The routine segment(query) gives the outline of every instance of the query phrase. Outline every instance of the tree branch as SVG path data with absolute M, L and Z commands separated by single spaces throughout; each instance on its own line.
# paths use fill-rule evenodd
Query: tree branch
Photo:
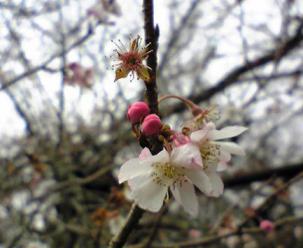
M 158 25 L 155 29 L 154 25 L 153 0 L 143 0 L 144 23 L 145 37 L 145 45 L 150 44 L 150 48 L 152 51 L 147 59 L 147 65 L 151 68 L 150 75 L 150 80 L 145 82 L 146 89 L 146 93 L 145 93 L 147 101 L 152 113 L 158 114 L 158 96 L 156 80 L 157 62 L 157 45 L 159 33 Z M 132 231 L 139 221 L 142 216 L 144 211 L 141 209 L 134 203 L 128 215 L 126 222 L 119 232 L 111 241 L 109 247 L 112 248 L 118 248 L 123 246 L 126 242 L 128 237 Z M 151 153 L 154 154 L 163 148 L 161 143 L 155 141 L 155 144 L 149 144 L 149 147 L 151 147 Z
M 123 247 L 123 246 L 126 242 L 128 237 L 142 216 L 144 211 L 141 209 L 134 203 L 132 206 L 125 223 L 120 230 L 120 231 L 111 241 L 109 245 L 110 248 L 118 248 Z
M 153 0 L 143 0 L 144 23 L 145 37 L 145 44 L 150 44 L 149 47 L 152 51 L 147 59 L 147 64 L 151 69 L 150 74 L 151 78 L 150 81 L 145 81 L 146 89 L 146 98 L 152 113 L 158 114 L 158 95 L 156 82 L 157 70 L 157 52 L 158 44 L 159 28 L 158 26 L 154 27 L 153 8 Z
M 297 164 L 291 165 L 286 165 L 282 167 L 278 168 L 273 168 L 260 171 L 249 172 L 244 174 L 235 175 L 229 176 L 224 178 L 224 185 L 226 188 L 230 188 L 242 186 L 247 185 L 254 182 L 267 180 L 271 177 L 281 177 L 285 179 L 287 179 L 291 178 L 302 171 L 303 171 L 303 166 L 302 162 Z
M 64 50 L 56 53 L 46 60 L 39 65 L 32 68 L 31 69 L 24 72 L 12 79 L 6 82 L 3 82 L 0 86 L 0 91 L 1 91 L 13 85 L 21 80 L 34 74 L 40 71 L 41 70 L 46 70 L 48 65 L 56 59 L 62 57 L 64 54 L 65 56 L 76 47 L 80 46 L 81 45 L 91 37 L 94 33 L 92 29 L 93 28 L 89 28 L 86 34 L 81 37 L 68 47 Z
M 215 95 L 230 86 L 238 82 L 239 78 L 251 70 L 256 69 L 270 62 L 279 60 L 291 52 L 300 45 L 303 39 L 303 23 L 301 23 L 297 29 L 295 35 L 284 43 L 279 47 L 258 58 L 253 61 L 244 64 L 236 68 L 229 73 L 221 80 L 214 86 L 207 89 L 200 94 L 194 94 L 187 97 L 191 100 L 196 103 L 202 102 L 208 100 Z M 169 109 L 165 113 L 166 115 L 178 113 L 184 111 L 185 107 L 181 104 L 178 104 Z

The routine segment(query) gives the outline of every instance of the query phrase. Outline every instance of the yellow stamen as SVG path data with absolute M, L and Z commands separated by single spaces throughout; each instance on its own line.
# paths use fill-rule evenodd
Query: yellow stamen
M 184 177 L 185 176 L 184 169 L 185 168 L 173 166 L 169 163 L 156 163 L 153 165 L 154 169 L 154 170 L 152 174 L 153 179 L 156 183 L 164 186 L 168 186 L 167 183 L 173 181 L 177 181 Z

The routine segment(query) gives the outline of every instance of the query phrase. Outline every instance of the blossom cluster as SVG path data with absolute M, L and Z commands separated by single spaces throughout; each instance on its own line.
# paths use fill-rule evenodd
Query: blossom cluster
M 87 68 L 76 62 L 72 62 L 72 63 L 67 64 L 65 68 L 65 73 L 64 80 L 65 84 L 73 86 L 77 85 L 78 86 L 84 88 L 91 88 L 93 83 L 93 77 L 94 77 L 92 68 Z
M 117 2 L 118 1 L 112 0 L 97 0 L 96 3 L 87 10 L 87 16 L 95 19 L 101 23 L 105 24 L 110 23 L 109 20 L 109 16 L 112 15 L 117 16 L 121 16 L 121 11 L 120 7 Z
M 221 178 L 218 173 L 226 169 L 228 163 L 231 159 L 231 155 L 244 155 L 244 151 L 240 146 L 233 142 L 221 140 L 237 136 L 244 132 L 247 128 L 240 126 L 231 126 L 218 130 L 215 124 L 211 119 L 212 111 L 207 110 L 197 109 L 197 105 L 192 104 L 195 108 L 193 112 L 195 116 L 190 124 L 187 123 L 181 132 L 169 128 L 161 123 L 161 119 L 155 114 L 151 114 L 147 104 L 143 102 L 136 102 L 129 107 L 128 112 L 128 118 L 138 136 L 155 137 L 163 141 L 164 147 L 162 151 L 157 154 L 152 155 L 150 150 L 145 147 L 137 158 L 131 159 L 124 163 L 120 169 L 118 177 L 119 183 L 128 182 L 133 200 L 142 208 L 154 212 L 159 211 L 165 201 L 169 196 L 169 191 L 173 195 L 177 202 L 183 206 L 186 212 L 193 216 L 197 216 L 199 208 L 195 188 L 197 188 L 208 197 L 219 197 L 223 192 L 223 183 Z

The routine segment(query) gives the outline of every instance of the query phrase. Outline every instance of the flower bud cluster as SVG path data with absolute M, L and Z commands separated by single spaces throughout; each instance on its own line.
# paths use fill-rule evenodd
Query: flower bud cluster
M 142 134 L 146 136 L 150 136 L 159 135 L 161 131 L 162 125 L 162 124 L 161 120 L 159 116 L 155 114 L 150 114 L 150 110 L 148 106 L 145 102 L 139 102 L 141 101 L 137 102 L 136 102 L 129 106 L 127 113 L 128 120 L 130 121 L 133 126 L 136 125 L 141 125 L 141 130 Z

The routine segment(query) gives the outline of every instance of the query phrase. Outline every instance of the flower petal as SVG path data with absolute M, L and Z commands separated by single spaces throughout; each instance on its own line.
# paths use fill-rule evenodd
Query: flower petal
M 224 185 L 221 178 L 220 177 L 217 173 L 216 170 L 218 168 L 213 168 L 215 169 L 208 169 L 206 170 L 206 174 L 207 174 L 209 178 L 211 183 L 212 189 L 209 195 L 209 196 L 216 197 L 220 196 L 223 192 L 224 188 Z
M 151 174 L 145 174 L 138 176 L 128 180 L 128 184 L 131 190 L 132 191 L 137 189 L 138 188 L 139 188 L 149 179 L 150 175 Z
M 195 131 L 191 133 L 190 138 L 192 142 L 197 143 L 202 143 L 207 139 L 207 135 L 209 131 L 210 130 L 204 129 L 200 129 L 202 130 Z
M 223 150 L 227 152 L 235 155 L 244 156 L 245 154 L 245 152 L 242 147 L 237 144 L 233 142 L 221 142 L 217 141 L 213 143 L 220 145 L 222 151 Z
M 192 171 L 194 170 L 188 170 L 185 172 L 187 177 L 190 179 L 193 184 L 199 188 L 199 190 L 207 195 L 211 192 L 212 188 L 210 180 L 204 171 L 202 170 L 196 171 L 198 170 Z
M 175 185 L 170 187 L 172 192 L 172 193 L 176 199 L 184 208 L 184 210 L 194 217 L 197 217 L 198 213 L 199 207 L 197 199 L 193 185 L 188 181 L 187 180 L 176 184 Z
M 142 79 L 144 81 L 150 81 L 150 75 L 147 67 L 146 67 L 142 65 L 142 67 L 141 65 L 137 71 L 136 71 L 138 75 L 138 77 Z
M 126 76 L 128 75 L 130 71 L 122 67 L 120 67 L 116 69 L 115 74 L 115 80 L 113 81 L 116 81 L 122 78 L 128 77 Z
M 229 162 L 231 160 L 231 156 L 229 152 L 225 151 L 224 149 L 220 149 L 220 153 L 219 157 L 220 161 Z M 215 143 L 217 143 L 216 141 Z
M 168 153 L 164 148 L 161 152 L 153 156 L 145 156 L 144 154 L 144 159 L 138 158 L 131 159 L 126 162 L 121 166 L 118 177 L 119 181 L 119 183 L 121 183 L 125 181 L 136 177 L 141 175 L 148 174 L 152 171 L 152 165 L 159 162 L 164 163 L 169 162 L 169 155 Z M 143 149 L 143 153 L 147 153 L 147 151 Z
M 217 172 L 221 172 L 226 170 L 228 167 L 228 165 L 226 161 L 220 161 L 217 166 Z
M 163 149 L 162 151 L 155 155 L 145 158 L 144 162 L 145 161 L 151 161 L 153 163 L 164 163 L 169 162 L 170 158 L 169 157 L 169 152 L 168 154 L 167 150 Z
M 131 195 L 135 202 L 142 208 L 146 210 L 148 210 L 152 212 L 156 212 L 159 211 L 163 204 L 164 199 L 167 193 L 168 187 L 166 186 L 161 185 L 154 182 L 152 177 L 148 177 L 140 186 L 136 187 L 132 190 Z
M 137 38 L 133 39 L 130 43 L 130 51 L 137 51 L 138 50 L 140 37 L 138 36 Z
M 142 160 L 143 160 L 152 156 L 151 152 L 150 151 L 146 146 L 141 152 L 139 156 L 139 159 Z
M 194 169 L 198 169 L 202 168 L 203 165 L 201 156 L 199 148 L 196 145 L 192 144 L 186 144 L 181 146 L 180 146 L 173 149 L 171 155 L 171 161 L 173 165 L 183 167 Z
M 211 140 L 217 140 L 229 138 L 234 137 L 239 135 L 248 129 L 246 127 L 238 126 L 228 126 L 230 127 L 226 127 L 220 130 L 212 130 L 209 135 Z
M 227 164 L 231 159 L 231 154 L 223 149 L 220 149 L 219 162 L 217 166 L 217 172 L 220 172 L 226 170 L 228 168 L 228 164 Z M 213 142 L 216 143 L 218 142 Z
M 131 159 L 125 162 L 121 167 L 118 175 L 119 183 L 123 183 L 125 181 L 141 175 L 150 173 L 150 172 L 152 169 L 151 162 L 149 161 L 144 160 L 144 161 L 137 159 L 139 158 L 133 158 L 135 159 Z

